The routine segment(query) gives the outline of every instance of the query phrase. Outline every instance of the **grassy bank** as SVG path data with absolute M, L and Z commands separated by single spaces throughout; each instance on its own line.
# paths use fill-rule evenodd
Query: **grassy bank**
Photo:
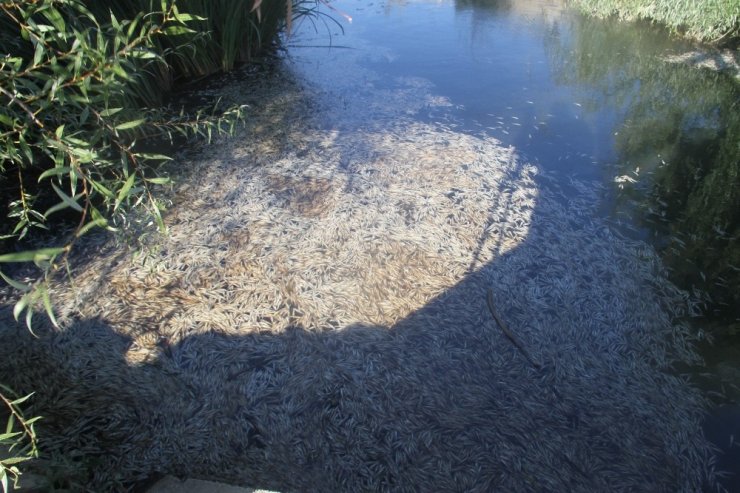
M 672 30 L 702 41 L 720 43 L 736 41 L 740 35 L 740 3 L 736 0 L 571 0 L 572 5 L 587 13 L 602 17 L 615 16 L 624 20 L 634 20 L 641 19 L 655 21 L 664 24 Z

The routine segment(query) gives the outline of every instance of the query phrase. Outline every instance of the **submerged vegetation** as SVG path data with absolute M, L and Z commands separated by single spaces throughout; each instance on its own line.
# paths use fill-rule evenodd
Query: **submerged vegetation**
M 645 19 L 662 23 L 674 31 L 684 33 L 690 37 L 709 42 L 720 42 L 735 39 L 740 35 L 740 2 L 735 0 L 571 0 L 572 4 L 588 13 L 602 17 L 616 16 L 625 20 Z

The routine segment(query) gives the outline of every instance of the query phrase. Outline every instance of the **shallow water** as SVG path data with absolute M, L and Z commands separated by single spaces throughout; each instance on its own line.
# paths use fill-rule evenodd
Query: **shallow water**
M 8 357 L 0 361 L 0 376 L 17 389 L 36 390 L 45 423 L 58 423 L 44 445 L 65 454 L 98 454 L 95 485 L 141 479 L 158 470 L 286 491 L 696 491 L 714 479 L 702 422 L 716 444 L 732 444 L 723 412 L 707 425 L 702 394 L 671 369 L 696 362 L 692 334 L 681 320 L 699 305 L 696 298 L 675 287 L 653 245 L 654 221 L 643 215 L 653 198 L 648 165 L 637 174 L 623 152 L 628 143 L 646 152 L 632 100 L 653 86 L 628 75 L 644 65 L 592 66 L 570 46 L 610 32 L 607 24 L 589 24 L 546 3 L 516 3 L 517 8 L 443 2 L 336 3 L 356 19 L 328 50 L 326 34 L 310 35 L 309 23 L 295 32 L 286 58 L 264 73 L 234 72 L 198 94 L 251 106 L 246 128 L 210 147 L 183 152 L 172 164 L 181 174 L 165 221 L 169 230 L 138 257 L 112 243 L 90 244 L 86 258 L 74 265 L 75 289 L 54 289 L 62 330 L 45 329 L 39 341 L 24 332 L 0 332 Z M 645 29 L 633 38 L 661 55 L 664 35 Z M 636 58 L 630 45 L 609 39 L 601 44 L 629 51 L 624 62 L 639 60 L 651 68 L 661 56 Z M 665 71 L 724 81 L 715 75 L 665 63 Z M 609 96 L 574 75 L 606 81 Z M 0 306 L 0 324 L 11 325 L 12 306 Z M 717 94 L 706 94 L 706 105 L 717 104 Z M 709 117 L 689 119 L 700 127 Z
M 740 84 L 730 75 L 668 61 L 696 47 L 669 36 L 661 29 L 643 24 L 624 24 L 587 18 L 567 9 L 557 0 L 510 1 L 502 0 L 335 2 L 337 9 L 353 18 L 350 24 L 334 11 L 345 32 L 331 24 L 331 37 L 319 26 L 318 33 L 305 24 L 289 42 L 289 59 L 300 78 L 316 86 L 326 105 L 345 109 L 338 121 L 325 121 L 327 127 L 381 126 L 390 113 L 442 125 L 455 131 L 498 139 L 567 190 L 573 179 L 601 188 L 599 215 L 610 219 L 615 230 L 630 238 L 645 241 L 657 250 L 678 286 L 694 295 L 697 318 L 692 321 L 698 331 L 711 332 L 721 340 L 723 349 L 707 347 L 704 352 L 710 364 L 722 367 L 724 391 L 738 397 L 732 389 L 740 315 L 736 291 L 740 284 L 738 163 L 740 159 Z

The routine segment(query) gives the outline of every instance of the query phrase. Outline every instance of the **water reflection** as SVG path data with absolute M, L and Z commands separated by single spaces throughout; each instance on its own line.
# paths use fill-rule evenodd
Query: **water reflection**
M 391 88 L 402 80 L 423 80 L 449 104 L 418 108 L 417 117 L 426 122 L 442 123 L 458 131 L 494 137 L 556 176 L 565 186 L 572 177 L 598 182 L 610 188 L 603 196 L 604 212 L 634 230 L 633 234 L 658 248 L 676 283 L 686 290 L 705 293 L 703 311 L 726 328 L 740 325 L 740 250 L 738 236 L 740 137 L 738 104 L 740 93 L 737 82 L 729 76 L 670 62 L 678 54 L 694 50 L 695 46 L 672 38 L 656 26 L 598 21 L 567 11 L 558 0 L 457 0 L 453 2 L 393 2 L 394 15 L 357 17 L 357 27 L 373 52 L 385 54 L 363 64 L 374 76 L 375 87 Z
M 627 177 L 619 182 L 621 190 L 611 213 L 627 218 L 649 235 L 673 274 L 674 281 L 683 288 L 705 292 L 706 313 L 712 317 L 731 321 L 740 318 L 740 189 L 739 185 L 740 169 L 740 88 L 731 77 L 711 71 L 693 69 L 666 61 L 665 56 L 685 47 L 655 28 L 628 29 L 612 23 L 581 20 L 573 21 L 568 36 L 554 30 L 545 43 L 559 83 L 577 86 L 585 86 L 595 91 L 589 103 L 594 108 L 612 107 L 621 113 L 621 123 L 615 128 L 614 139 L 619 174 Z
M 518 16 L 536 18 L 541 20 L 543 17 L 558 16 L 562 13 L 565 7 L 565 2 L 561 0 L 455 0 L 455 10 L 461 10 L 472 9 L 476 14 L 495 13 L 512 13 Z
M 513 0 L 455 0 L 455 8 L 459 10 L 468 9 L 480 10 L 503 11 L 513 10 L 514 4 Z

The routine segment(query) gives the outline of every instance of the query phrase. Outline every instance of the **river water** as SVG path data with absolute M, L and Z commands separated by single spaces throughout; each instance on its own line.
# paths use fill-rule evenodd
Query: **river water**
M 376 118 L 377 100 L 392 101 L 395 112 L 419 121 L 444 125 L 458 132 L 495 138 L 566 188 L 572 180 L 592 182 L 602 190 L 598 210 L 623 235 L 646 242 L 657 250 L 676 284 L 696 300 L 696 317 L 691 320 L 697 331 L 712 333 L 722 344 L 704 347 L 705 357 L 722 382 L 718 387 L 737 401 L 738 331 L 740 327 L 740 250 L 738 239 L 740 136 L 740 85 L 732 72 L 722 73 L 675 61 L 688 52 L 697 60 L 710 60 L 718 55 L 707 49 L 698 56 L 694 44 L 670 36 L 658 26 L 591 19 L 569 10 L 558 0 L 510 1 L 506 0 L 396 1 L 380 2 L 335 2 L 336 11 L 327 10 L 342 26 L 328 22 L 330 35 L 321 23 L 301 26 L 289 41 L 289 59 L 300 77 L 320 87 L 327 105 L 344 106 L 343 125 L 362 125 Z
M 106 492 L 111 481 L 134 481 L 162 471 L 283 491 L 699 491 L 716 481 L 715 471 L 736 471 L 738 414 L 732 387 L 738 381 L 730 334 L 737 325 L 737 271 L 738 82 L 731 76 L 675 62 L 695 46 L 672 39 L 657 28 L 591 20 L 567 11 L 554 1 L 354 1 L 331 2 L 338 24 L 322 16 L 294 24 L 285 55 L 266 71 L 238 70 L 196 94 L 250 106 L 245 128 L 212 146 L 183 150 L 171 164 L 180 175 L 164 220 L 169 231 L 136 255 L 103 237 L 91 241 L 82 261 L 74 265 L 75 288 L 52 286 L 61 330 L 0 331 L 7 357 L 0 361 L 2 380 L 16 389 L 35 390 L 46 428 L 44 447 L 65 456 L 96 455 L 96 474 L 79 483 Z M 711 331 L 720 342 L 699 359 L 694 343 Z M 11 305 L 0 308 L 0 325 L 14 326 Z M 737 475 L 726 486 L 738 490 Z
M 325 127 L 346 130 L 385 125 L 400 117 L 495 141 L 512 149 L 570 196 L 577 196 L 584 183 L 600 191 L 593 212 L 606 221 L 617 235 L 647 244 L 657 252 L 672 281 L 683 291 L 691 307 L 686 320 L 696 334 L 710 334 L 714 344 L 699 341 L 704 363 L 692 370 L 696 382 L 719 407 L 707 426 L 708 434 L 724 448 L 738 430 L 738 405 L 740 394 L 740 218 L 740 86 L 735 69 L 723 72 L 695 66 L 721 58 L 718 51 L 673 37 L 661 28 L 644 23 L 626 23 L 588 18 L 567 8 L 557 0 L 392 0 L 332 2 L 336 10 L 325 11 L 340 23 L 305 22 L 288 41 L 288 65 L 332 112 L 324 121 Z M 738 458 L 736 454 L 722 459 L 725 465 Z

